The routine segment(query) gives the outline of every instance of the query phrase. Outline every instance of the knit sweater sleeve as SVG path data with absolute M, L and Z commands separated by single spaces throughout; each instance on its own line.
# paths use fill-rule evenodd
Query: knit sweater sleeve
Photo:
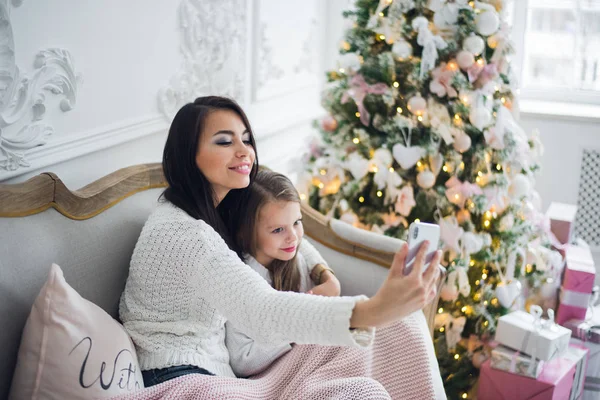
M 322 256 L 314 246 L 307 240 L 303 239 L 300 243 L 298 250 L 299 254 L 303 257 L 305 261 L 308 266 L 309 271 L 313 271 L 312 270 L 316 264 L 322 264 L 328 267 L 327 263 Z
M 236 328 L 229 320 L 225 325 L 226 329 L 226 344 L 229 354 L 231 367 L 237 377 L 248 377 L 260 373 L 281 356 L 291 350 L 292 346 L 286 342 L 276 344 L 257 342 Z
M 263 279 L 240 260 L 234 252 L 230 250 L 220 235 L 204 221 L 189 221 L 190 229 L 178 228 L 178 237 L 174 238 L 185 253 L 190 255 L 188 261 L 192 283 L 200 296 L 240 330 L 260 342 L 270 343 L 293 342 L 301 344 L 367 346 L 371 344 L 374 334 L 374 328 L 366 330 L 349 330 L 350 318 L 355 305 L 358 301 L 365 300 L 366 296 L 342 297 L 324 297 L 291 292 L 280 292 L 275 290 Z

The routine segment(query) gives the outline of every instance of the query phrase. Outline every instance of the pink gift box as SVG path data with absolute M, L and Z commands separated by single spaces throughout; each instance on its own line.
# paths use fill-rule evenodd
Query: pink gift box
M 572 331 L 572 337 L 580 340 L 584 342 L 591 342 L 600 345 L 600 304 L 590 311 L 590 320 L 584 320 L 584 318 L 567 321 L 564 326 Z M 600 357 L 599 360 L 598 378 L 600 378 Z M 599 349 L 598 353 L 600 353 L 600 346 Z
M 583 320 L 585 319 L 592 295 L 591 293 L 582 293 L 561 288 L 560 295 L 560 303 L 557 311 L 556 318 L 557 323 L 564 326 L 567 321 L 574 320 Z
M 582 293 L 591 293 L 593 289 L 595 277 L 595 267 L 591 252 L 588 248 L 577 246 L 568 246 L 566 250 L 566 266 L 564 270 L 564 274 L 562 286 L 563 289 Z
M 546 214 L 550 221 L 550 230 L 556 237 L 561 244 L 565 244 L 569 243 L 574 225 L 575 217 L 578 208 L 574 205 L 552 202 L 549 207 Z
M 584 358 L 587 359 L 587 348 L 584 352 L 580 349 L 562 356 L 558 357 L 546 362 L 540 375 L 537 379 L 519 375 L 504 371 L 491 368 L 490 359 L 482 364 L 480 371 L 478 394 L 478 400 L 555 400 L 576 399 L 581 395 L 580 391 L 583 386 L 583 381 L 578 382 L 575 387 L 575 392 L 571 393 L 577 372 L 585 369 Z

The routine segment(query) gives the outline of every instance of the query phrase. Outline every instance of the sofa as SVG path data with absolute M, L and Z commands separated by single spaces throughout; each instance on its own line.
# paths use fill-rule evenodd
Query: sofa
M 106 176 L 78 190 L 69 190 L 54 173 L 43 173 L 20 184 L 0 184 L 0 325 L 0 399 L 8 396 L 16 362 L 22 332 L 34 301 L 46 279 L 52 262 L 60 265 L 69 284 L 83 297 L 99 306 L 114 318 L 118 318 L 118 302 L 127 277 L 130 258 L 142 227 L 166 184 L 160 164 L 145 164 L 124 168 Z M 319 250 L 335 271 L 341 283 L 343 295 L 374 294 L 386 275 L 394 253 L 401 245 L 402 241 L 361 230 L 323 215 L 304 204 L 302 207 L 306 236 Z M 432 334 L 437 299 L 422 309 Z

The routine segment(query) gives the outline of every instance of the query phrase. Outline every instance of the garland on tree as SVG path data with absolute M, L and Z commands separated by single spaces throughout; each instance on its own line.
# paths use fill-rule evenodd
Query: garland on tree
M 504 17 L 506 5 L 504 0 L 470 1 L 457 0 L 357 0 L 354 9 L 343 14 L 354 22 L 345 35 L 337 70 L 328 72 L 328 82 L 322 96 L 322 105 L 330 115 L 314 124 L 322 135 L 311 146 L 305 160 L 308 167 L 299 181 L 300 196 L 314 208 L 361 228 L 403 239 L 412 220 L 440 224 L 447 277 L 441 292 L 434 342 L 448 398 L 467 398 L 477 378 L 479 365 L 489 356 L 483 344 L 494 334 L 497 319 L 515 305 L 522 292 L 521 283 L 542 293 L 551 293 L 559 283 L 558 274 L 562 261 L 559 254 L 551 250 L 547 224 L 542 213 L 539 196 L 533 189 L 535 175 L 543 148 L 537 133 L 524 133 L 512 116 L 516 79 L 508 61 L 513 49 Z

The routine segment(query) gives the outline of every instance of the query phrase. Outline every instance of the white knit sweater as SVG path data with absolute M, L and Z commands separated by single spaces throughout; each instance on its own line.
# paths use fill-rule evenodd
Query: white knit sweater
M 145 370 L 180 365 L 195 365 L 218 375 L 235 376 L 229 364 L 229 355 L 224 343 L 225 333 L 224 326 L 226 319 L 258 341 L 270 343 L 291 342 L 306 344 L 369 346 L 374 338 L 374 329 L 349 331 L 349 322 L 355 303 L 366 297 L 327 297 L 276 291 L 258 274 L 241 261 L 214 229 L 201 220 L 196 220 L 168 201 L 158 205 L 145 224 L 133 252 L 129 274 L 120 304 L 120 318 L 135 344 L 141 369 Z M 309 249 L 306 240 L 300 250 L 309 264 L 317 263 L 319 255 L 314 248 Z
M 226 331 L 226 346 L 229 352 L 230 358 L 230 364 L 234 373 L 239 377 L 246 377 L 260 373 L 280 357 L 292 348 L 290 342 L 272 343 L 264 343 L 256 341 L 238 329 L 228 320 L 225 325 Z M 296 264 L 300 274 L 300 292 L 304 293 L 313 288 L 314 285 L 310 278 L 310 273 L 312 269 L 307 264 L 302 254 L 297 254 L 296 259 Z M 269 270 L 250 255 L 246 255 L 245 260 L 247 264 L 272 286 L 272 281 Z

